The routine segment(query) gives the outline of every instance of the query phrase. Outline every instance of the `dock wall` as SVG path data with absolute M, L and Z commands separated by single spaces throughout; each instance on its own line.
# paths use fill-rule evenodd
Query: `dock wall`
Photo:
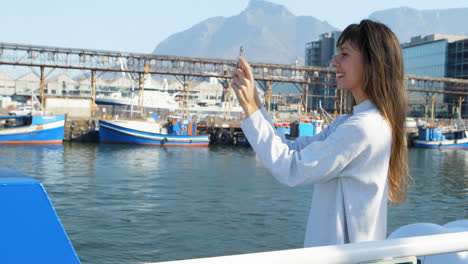
M 242 130 L 240 127 L 240 121 L 236 122 L 214 122 L 199 124 L 197 127 L 197 133 L 200 135 L 210 135 L 210 145 L 244 145 L 248 146 L 248 143 Z M 64 130 L 64 141 L 99 143 L 98 118 L 67 118 Z M 409 147 L 412 142 L 417 135 L 417 130 L 413 131 L 409 130 L 407 134 Z
M 235 123 L 219 123 L 201 124 L 197 126 L 197 133 L 200 135 L 210 135 L 210 145 L 246 145 L 247 143 L 240 127 L 240 122 Z M 68 118 L 67 116 L 64 129 L 64 141 L 84 142 L 99 143 L 98 118 Z
M 65 124 L 64 131 L 64 141 L 87 142 L 92 142 L 99 143 L 99 136 L 97 128 L 98 120 L 89 118 L 83 119 L 71 119 L 67 117 Z

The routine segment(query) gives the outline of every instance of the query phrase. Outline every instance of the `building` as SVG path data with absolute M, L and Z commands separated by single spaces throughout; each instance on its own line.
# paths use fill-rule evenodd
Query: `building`
M 15 80 L 5 73 L 0 71 L 0 96 L 4 95 L 9 96 L 13 95 L 15 92 Z
M 448 50 L 447 71 L 447 77 L 456 78 L 468 79 L 468 37 L 464 37 L 466 38 L 452 42 L 448 44 Z
M 47 79 L 46 84 L 45 82 L 44 93 L 47 95 L 58 95 L 62 96 L 75 95 L 79 95 L 79 90 L 76 89 L 75 85 L 77 84 L 75 80 L 66 73 L 62 72 L 52 77 Z
M 336 31 L 332 32 L 325 33 L 320 35 L 320 39 L 306 44 L 306 66 L 311 66 L 330 67 L 333 59 L 337 52 L 336 42 L 341 34 L 341 31 Z
M 83 75 L 78 75 L 73 78 L 75 82 L 75 91 L 79 91 L 77 92 L 82 96 L 91 96 L 92 92 L 92 77 L 91 75 L 81 74 Z M 96 90 L 100 89 L 104 89 L 107 87 L 107 83 L 101 78 L 98 76 L 96 76 Z
M 40 89 L 40 78 L 36 73 L 30 72 L 20 76 L 17 80 L 16 78 L 15 87 L 15 94 L 18 95 L 27 95 L 25 96 L 31 95 L 32 92 L 36 94 Z
M 338 52 L 336 44 L 341 33 L 341 31 L 335 31 L 321 34 L 319 40 L 311 42 L 306 44 L 305 54 L 306 58 L 306 66 L 331 67 L 332 61 Z M 332 112 L 336 111 L 336 99 L 334 96 L 336 91 L 334 83 L 335 82 L 335 78 L 334 74 L 317 74 L 315 76 L 311 76 L 311 79 L 321 84 L 311 85 L 309 87 L 309 94 L 308 111 L 317 110 L 320 104 L 327 111 Z
M 439 77 L 447 77 L 460 78 L 461 75 L 457 73 L 455 65 L 457 62 L 462 62 L 461 58 L 463 58 L 463 43 L 465 42 L 467 46 L 466 51 L 468 54 L 468 36 L 461 36 L 436 34 L 425 36 L 421 36 L 413 37 L 409 43 L 402 44 L 405 69 L 405 74 L 412 75 Z
M 461 78 L 468 79 L 468 36 L 464 36 L 437 34 L 413 37 L 409 43 L 402 44 L 402 49 L 404 62 L 405 74 L 410 75 L 453 78 Z M 434 94 L 435 115 L 439 117 L 452 117 L 456 111 L 454 107 L 458 99 L 456 95 L 442 94 Z M 427 114 L 428 110 L 428 104 L 432 105 L 432 94 L 428 93 L 413 92 L 409 92 L 409 103 L 412 109 L 409 114 L 415 116 L 423 116 Z M 450 88 L 444 87 L 430 87 L 430 90 L 445 90 Z M 466 103 L 462 108 L 462 113 L 466 115 L 468 111 Z

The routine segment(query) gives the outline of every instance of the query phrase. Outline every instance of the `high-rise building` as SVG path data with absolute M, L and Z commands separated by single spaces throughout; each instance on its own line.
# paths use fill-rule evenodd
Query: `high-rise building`
M 446 73 L 447 77 L 456 78 L 468 79 L 468 37 L 455 41 L 448 44 L 448 52 L 447 69 Z
M 454 75 L 454 71 L 449 69 L 449 64 L 454 64 L 453 58 L 460 55 L 462 46 L 457 43 L 465 41 L 468 46 L 468 36 L 461 36 L 437 34 L 432 34 L 432 35 L 412 37 L 409 43 L 402 44 L 405 70 L 405 74 L 412 75 L 440 77 L 449 77 L 449 75 Z
M 336 43 L 342 31 L 335 31 L 326 33 L 320 35 L 320 39 L 306 44 L 306 66 L 311 66 L 330 67 L 332 61 L 334 57 L 337 53 Z
M 341 31 L 335 31 L 321 34 L 319 40 L 310 42 L 306 44 L 305 55 L 305 62 L 307 67 L 308 66 L 331 67 L 332 60 L 337 53 L 337 49 L 336 44 L 338 39 L 341 34 Z M 335 111 L 335 102 L 336 98 L 334 98 L 335 92 L 334 86 L 327 85 L 326 83 L 334 82 L 335 74 L 323 74 L 324 76 L 315 75 L 310 77 L 319 81 L 320 85 L 309 85 L 309 95 L 308 110 L 317 110 L 320 103 L 324 109 L 331 112 Z
M 437 34 L 413 37 L 409 43 L 402 44 L 402 48 L 405 74 L 408 75 L 429 76 L 434 77 L 468 78 L 468 36 L 464 36 Z M 434 94 L 415 92 L 409 92 L 409 103 L 412 107 L 411 115 L 420 116 L 427 112 L 428 102 L 434 98 L 436 116 L 443 117 L 451 117 L 457 111 L 454 107 L 455 103 L 458 99 L 455 95 L 443 94 Z M 450 88 L 441 86 L 442 87 L 427 87 L 433 90 L 445 90 Z M 462 112 L 467 113 L 466 104 Z

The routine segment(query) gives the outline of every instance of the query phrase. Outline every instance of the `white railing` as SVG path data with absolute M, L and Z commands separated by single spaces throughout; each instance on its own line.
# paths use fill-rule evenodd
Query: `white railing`
M 165 262 L 160 262 L 157 264 L 254 264 L 264 263 L 273 264 L 282 264 L 286 263 L 297 264 L 325 263 L 329 264 L 340 263 L 362 263 L 414 256 L 427 256 L 466 251 L 466 258 L 468 263 L 468 232 L 451 233 L 426 236 L 390 239 L 379 241 L 365 242 L 333 246 L 327 246 L 267 252 L 217 257 Z

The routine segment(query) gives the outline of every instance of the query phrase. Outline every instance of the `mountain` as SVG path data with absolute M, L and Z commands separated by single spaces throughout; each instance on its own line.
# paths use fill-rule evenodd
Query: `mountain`
M 251 0 L 245 10 L 236 16 L 228 17 L 216 17 L 205 20 L 189 29 L 175 34 L 160 43 L 154 50 L 153 54 L 201 57 L 215 58 L 234 59 L 239 55 L 239 49 L 242 44 L 244 51 L 244 55 L 248 60 L 267 63 L 277 63 L 288 64 L 293 63 L 297 60 L 297 56 L 304 57 L 306 43 L 318 39 L 319 35 L 323 33 L 338 30 L 326 22 L 307 16 L 296 16 L 290 12 L 283 6 L 260 0 Z
M 305 43 L 317 40 L 320 34 L 337 30 L 343 30 L 332 26 L 325 21 L 321 21 L 311 16 L 295 16 L 283 6 L 262 0 L 251 0 L 246 9 L 236 16 L 228 17 L 216 17 L 210 18 L 184 31 L 172 35 L 158 45 L 154 50 L 153 54 L 231 59 L 238 57 L 240 45 L 244 46 L 244 55 L 249 61 L 269 63 L 294 64 L 298 56 L 305 58 Z M 372 13 L 368 18 L 385 23 L 395 32 L 401 43 L 409 42 L 411 37 L 436 33 L 445 34 L 468 35 L 468 8 L 464 8 L 437 10 L 419 10 L 406 7 L 388 9 Z
M 369 17 L 370 19 L 379 21 L 387 25 L 395 32 L 401 43 L 406 43 L 410 41 L 411 37 L 422 35 L 427 35 L 435 33 L 459 35 L 468 35 L 468 27 L 466 26 L 468 21 L 468 8 L 461 8 L 437 10 L 419 10 L 406 7 L 402 7 L 374 12 Z

